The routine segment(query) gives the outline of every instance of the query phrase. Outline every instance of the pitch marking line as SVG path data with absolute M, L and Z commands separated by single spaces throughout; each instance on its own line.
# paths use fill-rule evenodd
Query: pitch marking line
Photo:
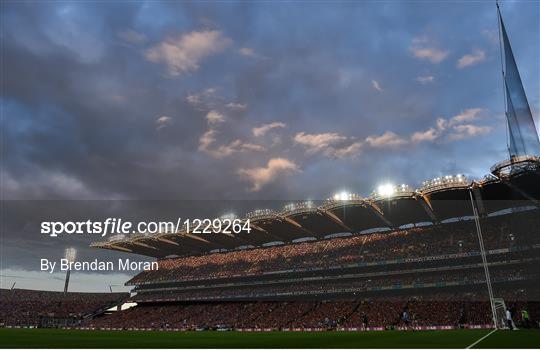
M 496 328 L 489 333 L 479 339 L 467 347 L 466 348 L 466 349 L 470 349 L 472 348 L 479 343 L 498 330 Z

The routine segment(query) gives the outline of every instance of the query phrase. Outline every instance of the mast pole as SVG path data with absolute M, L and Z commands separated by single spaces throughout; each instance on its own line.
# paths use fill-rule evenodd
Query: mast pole
M 506 115 L 508 110 L 506 92 L 506 87 L 504 67 L 503 48 L 503 42 L 501 26 L 502 17 L 500 12 L 499 1 L 500 0 L 496 0 L 497 19 L 498 25 L 498 31 L 500 55 L 501 72 L 503 91 L 504 110 Z M 506 129 L 505 127 L 506 132 L 507 150 L 511 158 L 510 139 L 510 133 L 508 121 L 508 116 L 507 116 Z

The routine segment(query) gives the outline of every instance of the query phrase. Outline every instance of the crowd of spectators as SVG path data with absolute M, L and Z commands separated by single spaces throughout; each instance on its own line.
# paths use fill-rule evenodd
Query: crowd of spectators
M 158 270 L 143 272 L 132 279 L 131 283 L 139 286 L 138 293 L 130 299 L 128 293 L 69 293 L 0 289 L 0 326 L 38 326 L 42 317 L 68 317 L 81 320 L 84 326 L 102 328 L 201 329 L 222 327 L 285 329 L 289 328 L 394 327 L 403 325 L 402 314 L 406 311 L 413 325 L 420 326 L 471 324 L 489 324 L 490 308 L 485 297 L 464 297 L 460 294 L 448 294 L 452 288 L 477 288 L 485 291 L 485 275 L 482 266 L 464 256 L 470 253 L 478 254 L 478 243 L 475 225 L 469 221 L 398 230 L 284 245 L 162 260 Z M 490 268 L 493 286 L 531 285 L 530 278 L 539 278 L 527 266 L 538 263 L 527 259 L 535 256 L 540 236 L 534 232 L 530 217 L 524 216 L 517 228 L 508 226 L 504 220 L 495 218 L 483 222 L 484 243 L 487 250 L 498 250 Z M 87 317 L 122 301 L 137 302 L 136 307 L 95 317 Z M 507 294 L 519 310 L 527 305 L 514 294 Z M 403 259 L 427 258 L 413 267 L 404 263 Z M 377 263 L 377 269 L 367 270 L 363 267 L 373 263 Z M 515 249 L 510 254 L 505 248 L 526 248 L 530 250 Z M 457 253 L 465 254 L 449 258 L 445 255 Z M 444 257 L 443 262 L 429 257 Z M 297 272 L 318 270 L 312 274 Z M 241 276 L 238 280 L 226 279 L 234 276 Z
M 322 269 L 356 263 L 381 262 L 398 259 L 439 256 L 449 254 L 478 252 L 479 248 L 476 230 L 473 221 L 466 221 L 432 226 L 419 227 L 391 232 L 375 233 L 262 248 L 250 249 L 179 258 L 164 259 L 159 262 L 159 270 L 145 271 L 133 278 L 129 283 L 135 285 L 165 282 L 203 280 L 225 278 L 236 276 L 255 276 L 270 272 L 294 270 L 298 271 L 317 268 Z M 493 219 L 484 223 L 484 242 L 486 249 L 508 248 L 522 244 L 530 226 L 524 223 L 522 232 L 511 229 L 501 220 Z M 539 243 L 538 235 L 533 235 L 533 241 L 526 242 Z
M 202 289 L 176 289 L 165 291 L 149 291 L 137 293 L 131 300 L 137 302 L 213 300 L 251 299 L 293 296 L 303 296 L 362 293 L 380 290 L 417 290 L 423 288 L 443 288 L 458 285 L 479 285 L 485 283 L 485 275 L 483 269 L 477 268 L 473 270 L 464 269 L 460 270 L 451 270 L 440 272 L 422 273 L 388 276 L 382 275 L 375 278 L 363 278 L 330 280 L 326 279 L 314 280 L 300 280 L 293 283 L 286 283 L 276 284 L 271 282 L 245 286 L 232 285 L 227 287 L 210 287 Z M 493 269 L 491 279 L 493 283 L 512 281 L 520 281 L 526 278 L 525 272 L 521 267 L 506 266 Z
M 39 326 L 40 318 L 45 317 L 74 318 L 79 319 L 98 310 L 111 306 L 130 297 L 128 293 L 78 293 L 70 292 L 66 293 L 60 292 L 43 291 L 19 289 L 0 289 L 0 325 L 7 326 Z
M 403 311 L 407 311 L 410 316 L 410 326 L 449 326 L 456 327 L 472 325 L 488 325 L 492 322 L 490 306 L 485 295 L 472 293 L 460 294 L 439 293 L 430 295 L 382 297 L 368 299 L 313 301 L 283 301 L 180 303 L 165 305 L 143 304 L 127 310 L 113 313 L 87 321 L 83 326 L 95 328 L 135 329 L 175 329 L 186 330 L 227 328 L 228 329 L 242 329 L 251 328 L 280 330 L 285 329 L 309 328 L 326 329 L 351 328 L 362 329 L 366 327 L 387 329 L 406 325 L 402 318 Z M 522 300 L 507 300 L 508 306 L 518 311 L 533 308 L 530 312 L 537 318 L 540 314 L 540 303 L 527 303 Z M 517 314 L 517 325 L 522 321 Z

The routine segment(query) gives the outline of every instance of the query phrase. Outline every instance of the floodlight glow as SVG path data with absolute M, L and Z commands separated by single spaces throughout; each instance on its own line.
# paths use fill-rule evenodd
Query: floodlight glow
M 395 189 L 394 185 L 387 183 L 389 184 L 384 184 L 379 186 L 377 192 L 380 196 L 387 197 L 389 197 L 393 195 L 395 191 Z
M 224 220 L 228 219 L 233 220 L 237 218 L 237 215 L 233 213 L 228 213 L 223 215 L 219 218 L 223 220 Z
M 334 194 L 333 199 L 336 201 L 342 201 L 349 200 L 352 198 L 352 194 L 345 191 L 344 191 Z
M 287 211 L 291 211 L 295 210 L 296 207 L 295 203 L 290 203 L 286 205 L 285 205 L 284 209 Z

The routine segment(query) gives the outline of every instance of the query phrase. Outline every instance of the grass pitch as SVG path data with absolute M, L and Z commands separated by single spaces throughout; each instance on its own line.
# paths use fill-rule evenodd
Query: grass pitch
M 184 332 L 130 331 L 98 331 L 39 329 L 0 329 L 0 347 L 5 348 L 465 348 L 490 332 L 490 330 L 405 331 L 341 332 L 269 332 L 253 333 L 231 332 Z M 540 330 L 521 330 L 519 331 L 497 331 L 476 345 L 475 348 L 534 348 L 540 346 Z

